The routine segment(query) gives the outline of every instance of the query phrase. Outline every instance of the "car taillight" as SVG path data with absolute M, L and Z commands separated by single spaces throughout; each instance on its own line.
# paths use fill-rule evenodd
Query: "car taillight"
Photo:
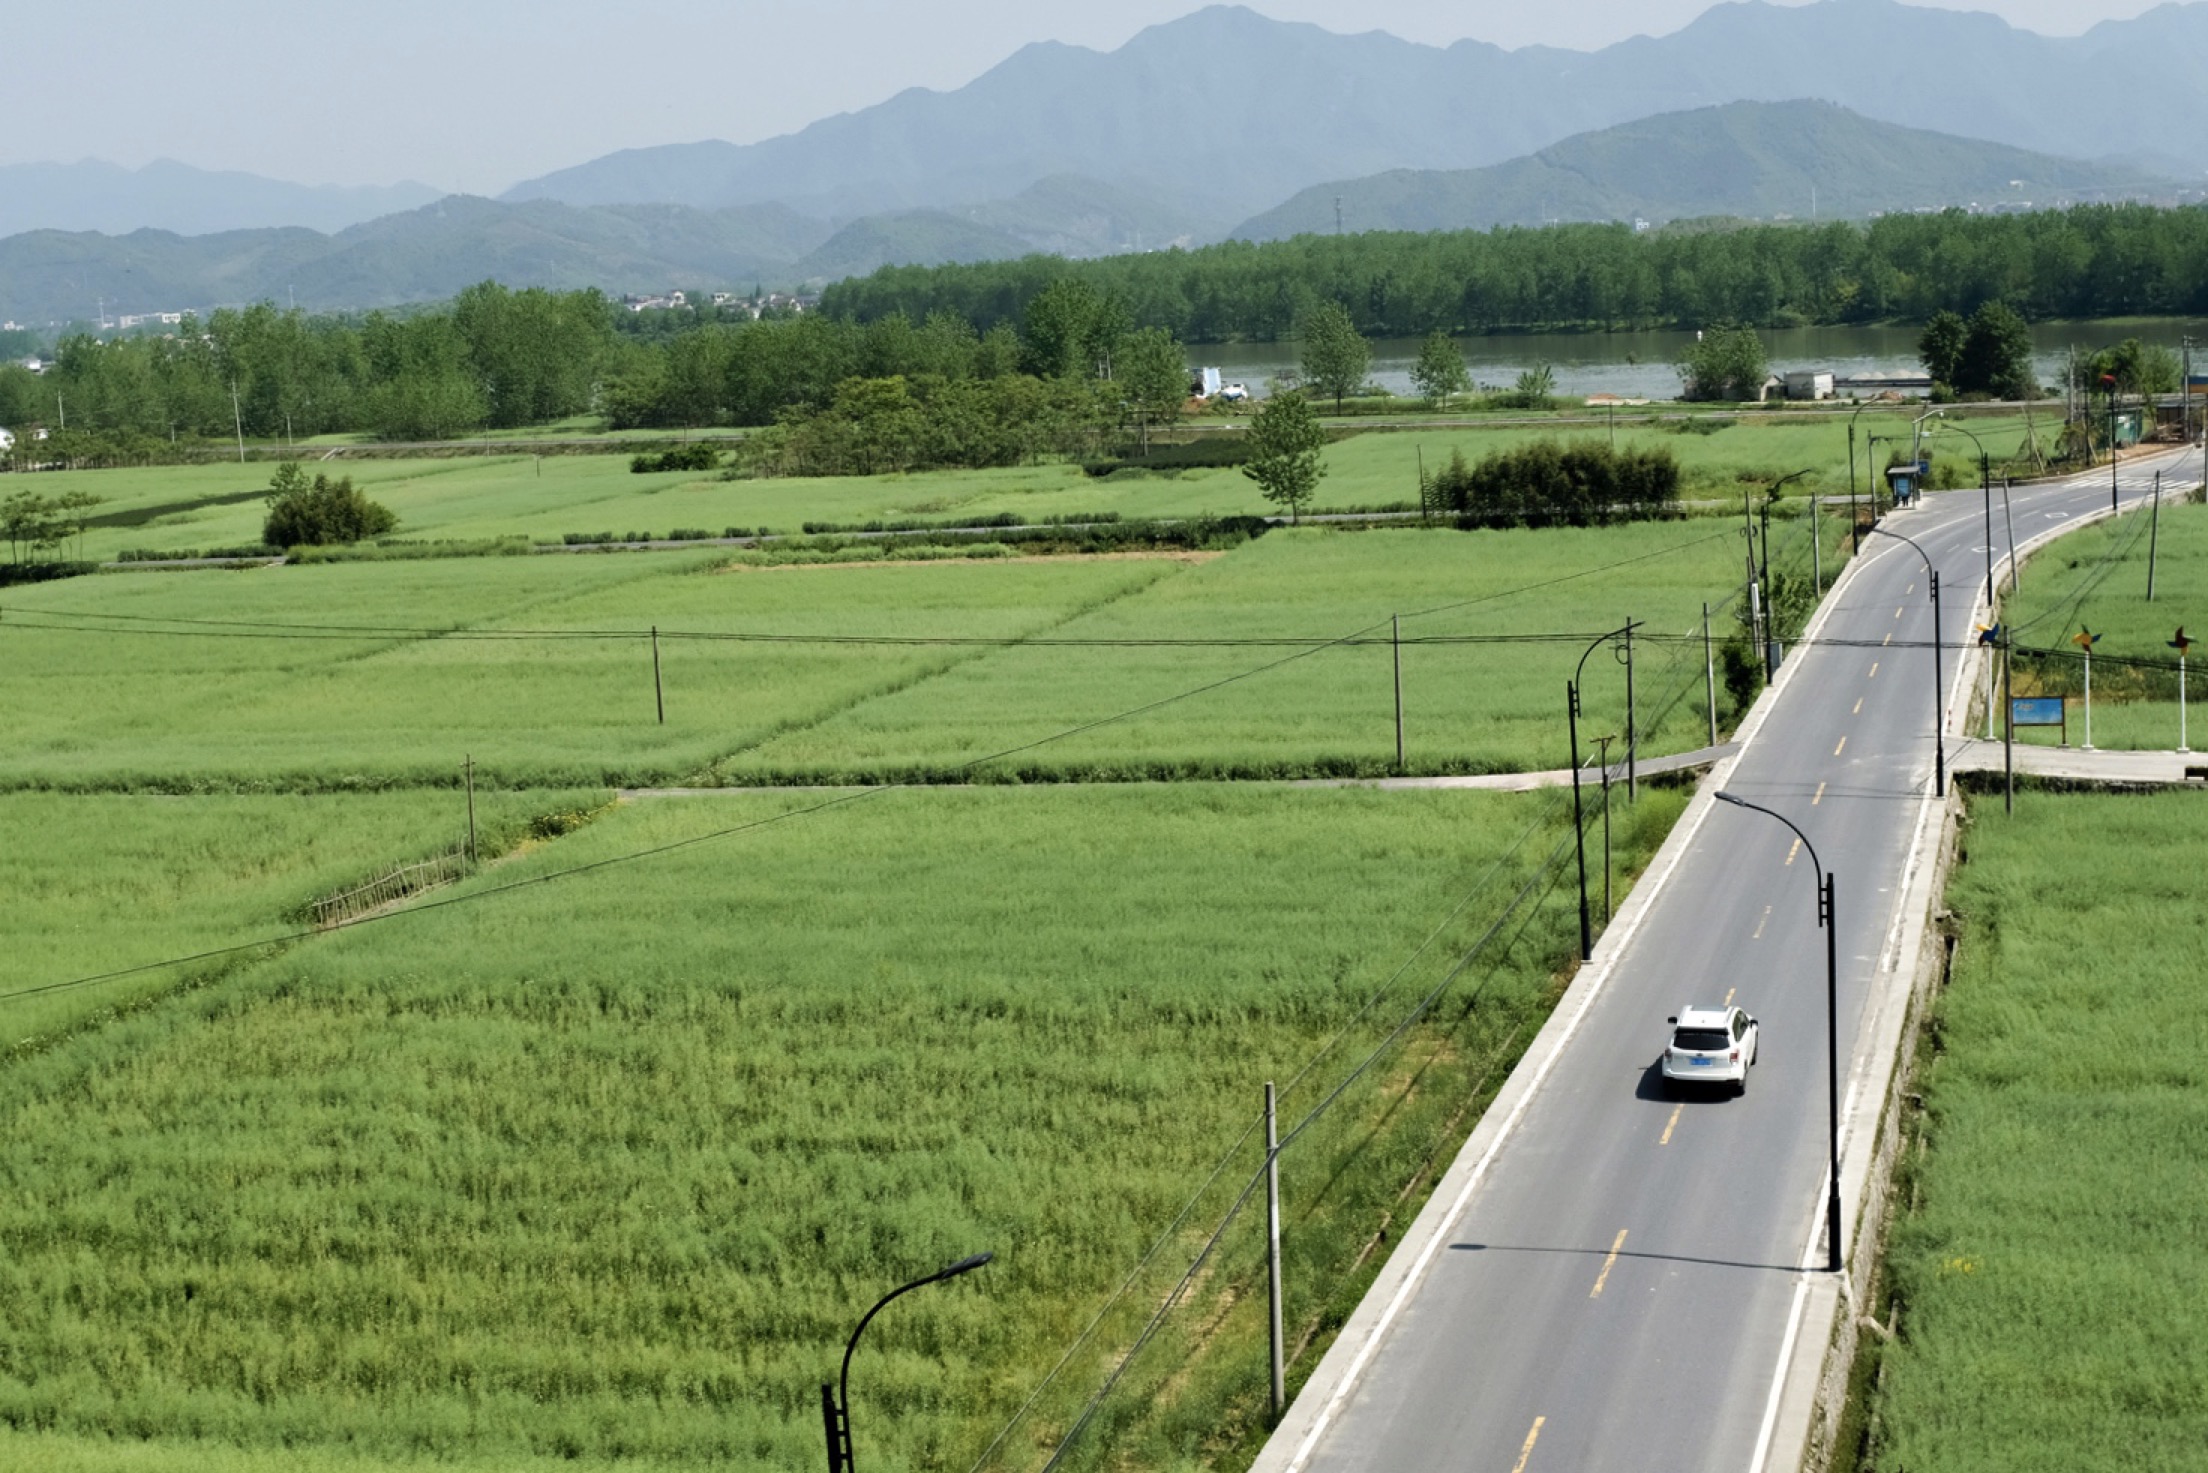
M 1729 1062 L 1736 1063 L 1740 1061 L 1741 1056 L 1739 1051 L 1736 1049 L 1731 1052 Z

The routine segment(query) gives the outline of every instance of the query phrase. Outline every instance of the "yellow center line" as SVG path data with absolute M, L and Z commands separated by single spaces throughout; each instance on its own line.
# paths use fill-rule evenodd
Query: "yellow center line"
M 1891 639 L 1891 634 L 1889 633 L 1882 641 L 1882 645 L 1890 645 Z
M 1802 845 L 1801 839 L 1797 837 L 1790 849 L 1785 862 L 1786 866 L 1791 866 L 1801 849 Z
M 1627 1230 L 1621 1229 L 1614 1240 L 1613 1245 L 1605 1260 L 1601 1271 L 1590 1293 L 1590 1299 L 1599 1297 L 1627 1237 Z
M 1898 620 L 1902 616 L 1905 606 L 1897 606 L 1894 618 Z
M 1870 669 L 1867 679 L 1874 679 L 1880 667 L 1880 662 L 1874 662 Z
M 1520 1456 L 1511 1473 L 1524 1473 L 1546 1418 L 1537 1416 L 1523 1445 Z
M 1723 1006 L 1729 1007 L 1732 1003 L 1737 988 L 1733 989 L 1729 989 L 1724 1000 Z M 1767 906 L 1766 911 L 1767 917 L 1770 912 L 1770 907 Z
M 1767 905 L 1751 939 L 1761 939 L 1772 912 L 1772 907 Z M 1730 993 L 1726 1005 L 1730 1006 Z
M 1905 591 L 1905 596 L 1913 596 L 1914 592 L 1914 585 L 1912 582 Z
M 1684 1109 L 1684 1100 L 1675 1105 L 1675 1109 L 1666 1126 L 1659 1141 L 1660 1147 L 1668 1144 Z
M 1837 757 L 1844 749 L 1847 738 L 1843 735 L 1837 744 L 1833 755 Z
M 1855 705 L 1851 714 L 1860 714 L 1864 702 L 1864 698 L 1859 698 Z
M 1821 781 L 1815 794 L 1812 800 L 1812 806 L 1818 806 L 1826 789 L 1827 784 Z

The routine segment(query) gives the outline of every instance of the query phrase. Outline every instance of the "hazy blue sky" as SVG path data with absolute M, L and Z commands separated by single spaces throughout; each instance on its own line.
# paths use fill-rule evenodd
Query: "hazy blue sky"
M 386 183 L 409 177 L 449 189 L 493 194 L 521 179 L 627 147 L 713 138 L 750 142 L 879 101 L 906 87 L 957 88 L 1030 41 L 1054 40 L 1111 50 L 1145 27 L 1199 9 L 1198 0 L 815 0 L 802 6 L 779 0 L 393 0 L 190 0 L 75 0 L 17 8 L 1 36 L 8 124 L 0 133 L 0 163 L 99 157 L 135 167 L 158 157 L 315 183 Z M 1708 0 L 1578 0 L 1538 6 L 1519 0 L 1365 0 L 1352 27 L 1337 0 L 1260 0 L 1251 7 L 1271 16 L 1442 44 L 1469 37 L 1511 47 L 1541 43 L 1589 50 L 1633 34 L 1675 31 L 1708 7 Z M 2153 0 L 1952 0 L 1945 8 L 1990 11 L 2042 34 L 2078 34 L 2100 20 L 2141 14 Z

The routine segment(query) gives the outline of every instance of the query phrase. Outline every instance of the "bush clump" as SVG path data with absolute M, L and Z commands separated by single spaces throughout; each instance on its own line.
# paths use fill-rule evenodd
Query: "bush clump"
M 1490 455 L 1472 466 L 1459 453 L 1422 488 L 1422 504 L 1428 511 L 1455 514 L 1466 526 L 1591 526 L 1668 517 L 1678 514 L 1679 465 L 1668 448 L 1614 450 L 1603 442 L 1541 440 Z
M 333 481 L 318 472 L 310 483 L 301 467 L 293 461 L 281 464 L 270 482 L 269 510 L 264 526 L 264 542 L 279 548 L 348 544 L 389 532 L 399 524 L 395 512 L 361 494 L 349 476 Z
M 719 464 L 719 453 L 716 447 L 702 441 L 674 447 L 658 454 L 640 453 L 632 457 L 630 468 L 632 473 L 642 474 L 662 472 L 694 472 L 715 470 Z

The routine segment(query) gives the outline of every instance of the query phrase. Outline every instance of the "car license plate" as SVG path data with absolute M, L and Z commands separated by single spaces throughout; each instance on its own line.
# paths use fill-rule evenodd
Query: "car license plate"
M 1691 1061 L 1693 1066 L 1700 1067 L 1707 1066 L 1715 1062 L 1713 1058 L 1697 1057 Z

